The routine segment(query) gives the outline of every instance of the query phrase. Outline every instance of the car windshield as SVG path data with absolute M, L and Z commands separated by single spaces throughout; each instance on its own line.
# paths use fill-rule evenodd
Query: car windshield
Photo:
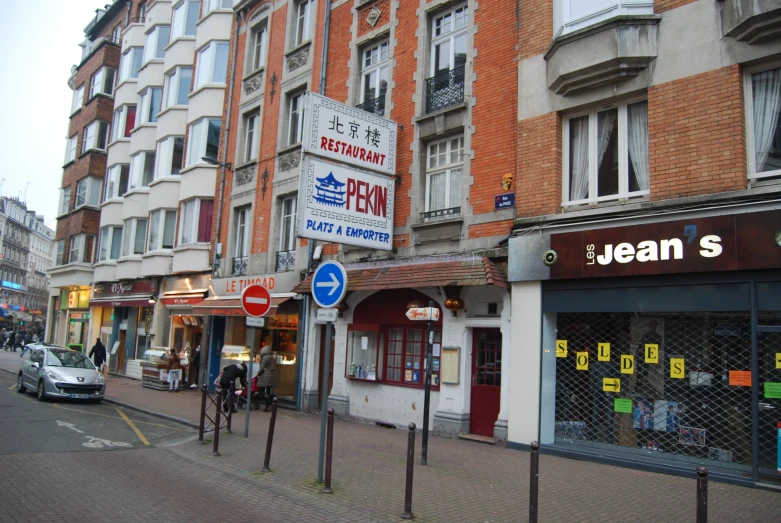
M 94 369 L 94 366 L 88 357 L 82 353 L 73 351 L 59 349 L 51 350 L 51 348 L 48 352 L 46 364 L 50 366 L 87 369 Z

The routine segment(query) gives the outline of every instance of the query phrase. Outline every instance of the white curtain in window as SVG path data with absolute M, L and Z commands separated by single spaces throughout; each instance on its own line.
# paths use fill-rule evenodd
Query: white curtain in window
M 446 172 L 439 173 L 430 175 L 430 196 L 429 211 L 440 210 L 446 208 L 445 200 L 446 194 Z
M 589 116 L 579 117 L 569 120 L 570 148 L 570 201 L 576 201 L 587 198 L 589 189 L 588 160 L 588 130 Z
M 601 166 L 603 158 L 610 142 L 610 138 L 613 130 L 617 114 L 617 109 L 612 109 L 599 114 L 598 131 L 598 154 L 597 165 Z
M 752 75 L 752 85 L 754 130 L 755 164 L 755 172 L 762 172 L 768 157 L 777 127 L 779 115 L 779 104 L 781 93 L 781 69 L 773 69 Z
M 649 174 L 648 120 L 647 102 L 639 102 L 628 106 L 628 144 L 630 160 L 634 169 L 635 180 L 639 189 L 644 191 L 650 189 Z

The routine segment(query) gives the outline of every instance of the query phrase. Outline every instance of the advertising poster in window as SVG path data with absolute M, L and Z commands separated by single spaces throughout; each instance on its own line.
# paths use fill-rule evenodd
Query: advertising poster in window
M 299 189 L 299 207 L 297 232 L 300 237 L 375 249 L 392 250 L 395 179 L 386 176 L 365 172 L 306 156 L 303 161 Z

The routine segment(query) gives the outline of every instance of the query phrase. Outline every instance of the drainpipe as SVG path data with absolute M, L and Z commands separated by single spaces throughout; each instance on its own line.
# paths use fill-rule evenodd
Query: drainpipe
M 126 29 L 129 24 L 132 5 L 132 0 L 126 0 L 126 10 L 124 26 Z

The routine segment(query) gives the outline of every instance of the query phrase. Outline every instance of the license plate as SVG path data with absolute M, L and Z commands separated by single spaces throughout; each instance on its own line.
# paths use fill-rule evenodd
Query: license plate
M 72 394 L 71 393 L 70 398 L 75 399 L 88 399 L 90 396 L 87 394 Z

